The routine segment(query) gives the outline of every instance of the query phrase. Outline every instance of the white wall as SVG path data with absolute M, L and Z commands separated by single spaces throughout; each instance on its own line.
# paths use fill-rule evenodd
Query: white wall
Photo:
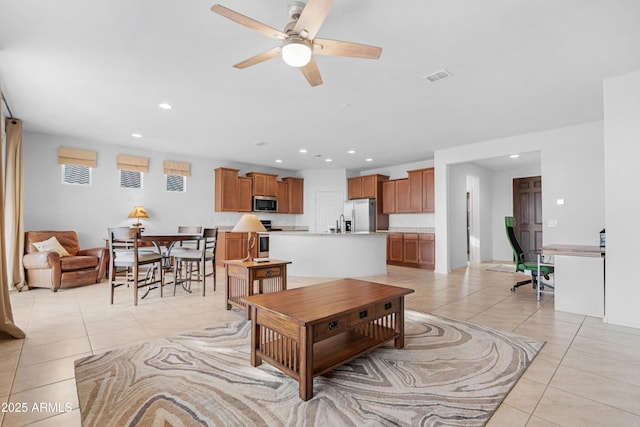
M 640 198 L 638 194 L 640 179 L 636 169 L 640 161 L 640 71 L 605 80 L 605 144 L 604 148 L 605 166 L 604 178 L 606 189 L 606 251 L 605 320 L 612 323 L 640 328 L 640 290 L 636 262 L 638 262 L 638 242 L 640 242 L 640 229 L 634 225 L 640 211 Z
M 459 239 L 455 239 L 458 223 L 450 223 L 457 215 L 449 210 L 459 208 L 459 192 L 463 191 L 461 186 L 451 188 L 452 182 L 457 185 L 460 179 L 454 175 L 460 170 L 452 167 L 457 164 L 522 152 L 541 151 L 541 171 L 543 182 L 543 218 L 545 225 L 543 237 L 544 244 L 575 244 L 598 245 L 598 232 L 604 227 L 603 140 L 603 122 L 599 121 L 557 129 L 478 143 L 435 152 L 436 211 L 435 220 L 437 235 L 453 236 L 454 240 L 436 239 L 436 272 L 446 273 L 459 266 Z M 493 225 L 493 242 L 499 242 L 498 235 L 500 231 Z M 564 198 L 567 203 L 563 206 L 555 205 L 556 198 Z M 557 221 L 557 227 L 550 228 L 546 226 L 551 218 Z
M 25 230 L 63 229 L 74 230 L 78 233 L 81 247 L 104 246 L 108 227 L 126 225 L 133 223 L 127 216 L 133 205 L 143 205 L 151 218 L 143 220 L 146 230 L 154 232 L 176 232 L 177 225 L 233 226 L 243 214 L 214 212 L 214 169 L 221 166 L 239 169 L 241 174 L 254 170 L 278 174 L 282 176 L 297 176 L 294 172 L 200 157 L 169 155 L 113 145 L 95 143 L 64 137 L 25 132 L 23 137 Z M 79 148 L 98 151 L 97 166 L 92 173 L 92 186 L 86 187 L 61 184 L 61 168 L 57 161 L 57 150 L 59 146 Z M 149 158 L 149 172 L 144 174 L 142 190 L 120 188 L 116 159 L 118 154 L 138 155 Z M 191 163 L 191 174 L 187 181 L 186 193 L 167 192 L 164 188 L 163 160 L 185 161 Z M 276 224 L 298 225 L 298 215 L 270 214 L 260 214 L 260 218 L 271 219 Z
M 323 227 L 316 227 L 316 209 L 315 202 L 317 194 L 321 192 L 337 193 L 341 193 L 341 205 L 347 198 L 347 171 L 343 169 L 327 170 L 313 169 L 299 172 L 300 176 L 304 178 L 304 214 L 300 216 L 299 222 L 309 226 L 309 230 L 313 232 L 321 232 L 328 231 Z M 339 216 L 338 214 L 334 220 L 338 220 Z M 338 211 L 342 211 L 342 205 Z

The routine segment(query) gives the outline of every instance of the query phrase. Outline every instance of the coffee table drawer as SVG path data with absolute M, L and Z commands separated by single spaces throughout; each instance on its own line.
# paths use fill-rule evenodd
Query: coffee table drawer
M 398 312 L 400 304 L 400 298 L 392 298 L 377 305 L 377 314 L 381 317 L 390 313 Z
M 376 318 L 377 316 L 377 305 L 372 306 L 363 308 L 359 310 L 353 311 L 348 314 L 348 326 L 353 327 L 363 323 L 367 323 Z
M 268 268 L 257 269 L 255 272 L 255 278 L 258 279 L 268 278 L 273 277 L 277 277 L 281 275 L 281 267 L 266 267 Z
M 341 333 L 347 330 L 348 324 L 348 315 L 343 315 L 314 325 L 314 333 L 313 331 L 314 342 L 316 342 L 324 339 Z

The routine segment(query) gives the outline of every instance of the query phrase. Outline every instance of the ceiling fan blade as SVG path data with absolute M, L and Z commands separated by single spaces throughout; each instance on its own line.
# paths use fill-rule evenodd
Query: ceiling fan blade
M 322 84 L 322 79 L 319 70 L 315 61 L 313 57 L 312 57 L 309 63 L 303 67 L 300 68 L 305 77 L 311 86 L 316 86 Z
M 382 48 L 373 46 L 350 42 L 324 39 L 313 39 L 313 54 L 362 58 L 371 59 L 378 59 L 382 52 Z
M 281 31 L 248 17 L 218 4 L 216 4 L 211 7 L 211 11 L 229 19 L 250 29 L 266 35 L 268 37 L 281 40 L 287 38 L 287 35 Z
M 233 65 L 234 68 L 243 69 L 257 64 L 266 61 L 275 57 L 280 56 L 281 52 L 281 48 L 282 47 L 278 46 L 271 49 L 258 54 L 241 62 L 237 64 Z
M 293 32 L 299 34 L 303 37 L 312 40 L 315 36 L 325 19 L 333 3 L 333 0 L 308 0 L 308 1 L 294 27 Z

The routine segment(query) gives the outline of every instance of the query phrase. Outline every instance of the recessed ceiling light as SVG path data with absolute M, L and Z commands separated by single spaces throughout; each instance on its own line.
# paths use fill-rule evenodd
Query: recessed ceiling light
M 346 152 L 349 154 L 355 154 L 355 150 L 350 150 Z
M 307 153 L 307 149 L 302 148 L 302 149 L 297 150 L 301 153 Z
M 277 163 L 281 163 L 284 162 L 280 159 L 276 159 L 275 162 Z
M 138 133 L 132 133 L 131 136 L 135 138 L 142 138 L 142 134 Z
M 165 110 L 171 110 L 173 106 L 167 103 L 161 103 L 157 105 L 159 106 L 158 107 Z
M 325 158 L 325 162 L 332 162 L 332 159 L 331 158 L 327 158 L 326 160 Z
M 519 157 L 519 154 L 514 154 L 510 155 L 510 158 L 514 159 Z
M 366 158 L 365 160 L 366 162 L 370 162 L 374 160 L 371 158 Z

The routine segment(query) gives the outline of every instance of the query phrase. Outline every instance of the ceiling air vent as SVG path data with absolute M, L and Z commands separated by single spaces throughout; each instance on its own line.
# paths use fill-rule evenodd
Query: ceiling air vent
M 442 79 L 453 76 L 452 75 L 452 74 L 446 70 L 443 69 L 433 73 L 424 76 L 423 79 L 427 79 L 431 82 L 435 82 Z

